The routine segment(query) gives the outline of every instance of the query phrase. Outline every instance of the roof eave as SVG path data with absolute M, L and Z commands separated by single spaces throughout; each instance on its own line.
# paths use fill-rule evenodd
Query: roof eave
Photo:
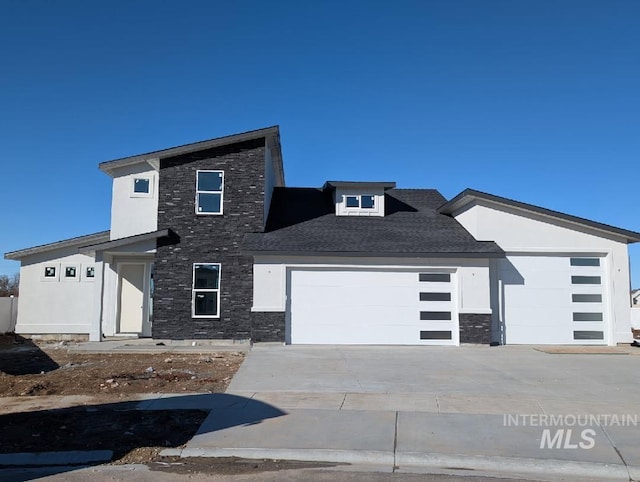
M 103 232 L 94 233 L 87 235 L 46 244 L 5 253 L 3 258 L 11 260 L 19 260 L 25 257 L 37 254 L 39 254 L 58 249 L 67 248 L 75 246 L 82 246 L 88 244 L 105 241 L 109 239 L 110 231 L 101 231 Z
M 197 142 L 184 145 L 137 155 L 102 162 L 98 165 L 100 170 L 111 176 L 116 169 L 127 166 L 145 162 L 149 163 L 152 167 L 159 166 L 159 160 L 166 158 L 221 146 L 228 145 L 251 140 L 263 137 L 277 139 L 278 152 L 280 151 L 279 132 L 279 125 L 269 127 L 237 134 Z M 280 162 L 279 174 L 283 181 L 284 177 L 282 167 L 282 160 L 280 155 L 279 163 Z

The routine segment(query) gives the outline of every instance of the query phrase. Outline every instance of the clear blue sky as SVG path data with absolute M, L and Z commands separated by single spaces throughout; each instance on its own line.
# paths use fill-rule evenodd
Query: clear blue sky
M 448 198 L 469 187 L 633 230 L 640 230 L 638 210 L 640 131 L 640 1 L 445 0 L 441 1 L 145 1 L 3 0 L 0 18 L 0 192 L 2 196 L 0 253 L 107 229 L 110 215 L 110 179 L 96 167 L 102 161 L 272 125 L 280 124 L 287 185 L 319 186 L 327 179 L 396 181 L 399 187 L 434 187 Z M 634 286 L 640 286 L 640 249 L 631 246 Z M 1 260 L 0 273 L 17 273 L 19 263 Z

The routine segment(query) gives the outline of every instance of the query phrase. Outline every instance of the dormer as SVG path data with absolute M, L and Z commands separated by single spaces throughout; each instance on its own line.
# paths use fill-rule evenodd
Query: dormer
M 337 216 L 372 216 L 383 217 L 385 214 L 384 191 L 395 188 L 395 182 L 364 182 L 342 181 L 327 181 L 323 188 L 332 192 L 335 208 L 335 212 Z

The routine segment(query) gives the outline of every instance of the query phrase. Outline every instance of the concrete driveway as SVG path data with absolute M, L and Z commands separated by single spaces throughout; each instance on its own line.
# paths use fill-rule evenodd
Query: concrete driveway
M 265 344 L 254 346 L 227 390 L 241 401 L 237 405 L 212 412 L 195 437 L 179 452 L 183 456 L 230 456 L 372 464 L 396 471 L 465 469 L 480 473 L 517 475 L 552 480 L 573 476 L 580 480 L 635 480 L 640 477 L 640 438 L 637 431 L 640 420 L 640 385 L 637 381 L 640 350 L 607 349 L 601 354 L 551 354 L 528 347 L 432 347 L 286 346 Z M 251 424 L 231 424 L 227 421 L 246 415 L 252 402 L 279 409 L 284 415 L 268 418 L 254 412 Z M 581 426 L 576 417 L 597 416 Z M 555 417 L 550 424 L 547 417 Z
M 610 354 L 551 354 L 525 346 L 483 347 L 470 346 L 464 347 L 301 346 L 255 345 L 226 392 L 260 399 L 287 408 L 320 408 L 410 410 L 446 413 L 527 413 L 608 413 L 616 412 L 640 413 L 640 385 L 638 379 L 640 365 L 640 349 L 631 348 L 626 351 L 607 350 Z

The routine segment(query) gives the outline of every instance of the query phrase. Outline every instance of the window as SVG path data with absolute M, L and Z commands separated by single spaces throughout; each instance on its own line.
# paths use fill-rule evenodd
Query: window
M 600 285 L 601 283 L 601 277 L 599 276 L 571 276 L 571 283 L 575 285 L 576 284 L 587 284 Z
M 145 175 L 140 175 L 132 177 L 132 185 L 130 195 L 130 197 L 135 198 L 148 198 L 152 197 L 153 181 L 152 183 L 153 176 L 151 175 L 143 176 Z
M 600 259 L 598 258 L 570 258 L 570 265 L 573 266 L 596 266 L 594 267 L 600 266 Z
M 94 278 L 95 276 L 95 267 L 87 267 L 86 270 L 85 274 L 86 278 Z
M 420 311 L 420 321 L 433 320 L 451 320 L 451 312 L 445 311 Z
M 581 303 L 585 302 L 589 303 L 590 302 L 597 303 L 602 302 L 602 295 L 600 294 L 572 294 L 572 302 L 577 302 Z
M 65 268 L 65 278 L 76 278 L 77 276 L 77 268 L 74 266 L 68 266 L 66 267 Z
M 197 263 L 193 265 L 192 316 L 196 318 L 215 318 L 219 317 L 220 285 L 220 264 L 213 264 Z
M 450 282 L 450 273 L 419 273 L 419 282 Z
M 603 321 L 603 314 L 600 312 L 573 312 L 573 321 L 596 322 Z
M 452 333 L 449 331 L 420 331 L 420 340 L 452 340 Z
M 196 214 L 222 214 L 223 210 L 224 171 L 197 171 L 196 188 Z
M 143 178 L 134 178 L 134 193 L 141 193 L 148 194 L 150 190 L 150 184 L 149 179 Z
M 359 203 L 359 199 L 358 196 L 346 196 L 346 206 L 352 208 L 358 208 L 360 207 Z
M 440 293 L 438 292 L 430 293 L 421 292 L 419 295 L 419 301 L 451 301 L 451 293 Z
M 372 195 L 346 195 L 345 198 L 345 204 L 347 208 L 374 209 L 375 205 L 375 197 Z
M 52 266 L 46 266 L 44 269 L 44 277 L 47 278 L 56 278 L 56 267 Z
M 573 332 L 573 336 L 574 340 L 604 340 L 604 333 L 601 331 L 586 331 L 578 330 Z
M 374 207 L 374 196 L 368 195 L 365 195 L 361 196 L 361 208 L 366 209 L 373 209 Z

